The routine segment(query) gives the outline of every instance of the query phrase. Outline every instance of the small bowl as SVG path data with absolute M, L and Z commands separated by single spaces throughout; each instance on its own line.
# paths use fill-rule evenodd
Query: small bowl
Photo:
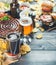
M 19 8 L 21 9 L 19 10 L 23 10 L 27 8 L 30 8 L 30 4 L 27 2 L 23 2 L 25 3 L 21 3 Z

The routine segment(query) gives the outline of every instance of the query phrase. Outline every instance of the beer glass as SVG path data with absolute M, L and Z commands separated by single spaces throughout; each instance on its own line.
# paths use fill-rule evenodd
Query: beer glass
M 30 35 L 28 34 L 31 34 L 33 28 L 32 19 L 29 17 L 23 17 L 22 19 L 21 17 L 19 24 L 20 22 L 21 28 L 21 32 L 23 36 L 23 41 L 25 42 L 29 39 L 26 38 Z M 24 40 L 25 40 L 26 41 L 24 41 Z
M 9 44 L 9 49 L 7 53 L 7 56 L 13 60 L 18 59 L 20 55 L 19 52 L 20 54 L 20 35 L 17 33 L 9 33 L 6 37 L 7 40 Z M 18 55 L 19 55 L 19 56 L 18 57 Z

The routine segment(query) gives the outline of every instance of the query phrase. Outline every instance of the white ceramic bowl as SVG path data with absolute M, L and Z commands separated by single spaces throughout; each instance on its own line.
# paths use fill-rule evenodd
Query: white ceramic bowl
M 27 2 L 22 3 L 20 4 L 20 9 L 23 10 L 27 8 L 30 8 L 30 4 Z M 22 6 L 26 6 L 24 9 L 22 8 L 21 7 Z

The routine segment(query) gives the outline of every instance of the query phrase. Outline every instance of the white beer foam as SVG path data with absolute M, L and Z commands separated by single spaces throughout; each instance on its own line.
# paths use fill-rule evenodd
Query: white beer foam
M 24 26 L 28 26 L 32 24 L 32 19 L 29 17 L 25 17 L 21 18 L 19 22 L 20 24 L 20 25 Z M 28 21 L 25 23 L 21 21 L 23 21 L 26 20 Z

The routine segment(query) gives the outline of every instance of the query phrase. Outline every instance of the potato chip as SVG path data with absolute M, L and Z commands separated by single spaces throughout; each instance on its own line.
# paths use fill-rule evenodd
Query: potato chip
M 21 46 L 21 50 L 26 51 L 27 52 L 31 50 L 30 46 L 27 44 L 25 44 Z
M 31 31 L 34 33 L 35 33 L 39 30 L 36 28 L 35 28 Z
M 44 28 L 41 27 L 39 28 L 41 32 L 44 32 Z
M 35 25 L 37 28 L 41 26 L 40 25 L 39 23 L 35 23 Z
M 0 38 L 0 48 L 4 50 L 7 50 L 8 47 L 7 42 L 6 40 Z
M 41 39 L 43 36 L 43 34 L 39 34 L 35 37 L 38 39 Z

